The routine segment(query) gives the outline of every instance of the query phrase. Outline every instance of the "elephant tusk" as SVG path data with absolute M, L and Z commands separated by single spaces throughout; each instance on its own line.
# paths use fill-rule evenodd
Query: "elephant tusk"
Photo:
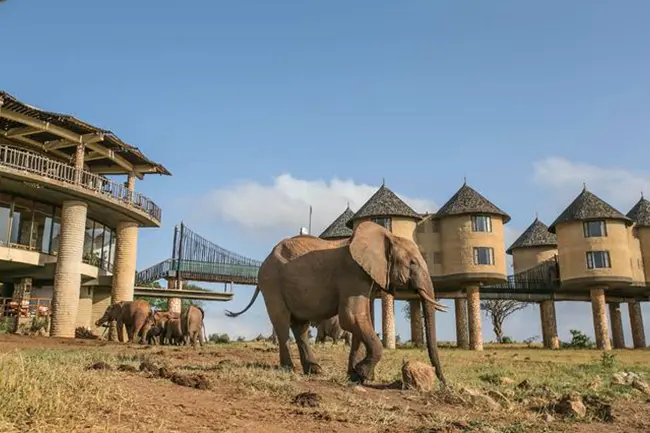
M 448 308 L 434 299 L 429 296 L 426 292 L 422 291 L 420 291 L 420 295 L 428 302 L 433 305 L 435 310 L 443 312 L 447 312 Z

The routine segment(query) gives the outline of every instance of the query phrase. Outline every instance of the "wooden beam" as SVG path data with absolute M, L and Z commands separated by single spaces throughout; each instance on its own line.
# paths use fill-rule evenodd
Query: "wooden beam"
M 95 160 L 104 159 L 106 158 L 106 156 L 98 152 L 92 151 L 93 152 L 88 152 L 85 157 L 85 161 L 91 161 Z
M 31 127 L 16 127 L 18 128 L 14 128 L 10 129 L 3 134 L 6 138 L 18 137 L 35 133 L 40 131 L 39 129 Z
M 76 143 L 66 139 L 61 139 L 59 140 L 45 141 L 43 144 L 44 149 L 47 151 L 51 151 L 63 148 L 68 147 L 76 146 L 78 144 Z
M 17 141 L 21 143 L 29 145 L 34 147 L 41 152 L 46 152 L 42 143 L 24 136 L 11 137 L 13 141 Z M 71 160 L 71 156 L 57 150 L 53 150 L 55 151 L 48 152 L 56 156 L 60 159 L 69 163 Z
M 39 120 L 23 114 L 9 110 L 0 106 L 0 117 L 22 123 L 28 126 L 36 128 L 42 131 L 49 132 L 61 138 L 77 143 L 83 143 L 87 145 L 90 149 L 103 154 L 108 158 L 114 161 L 119 165 L 126 169 L 127 172 L 135 172 L 134 168 L 132 164 L 122 157 L 114 154 L 114 151 L 107 149 L 99 145 L 91 139 L 85 143 L 84 142 L 84 135 L 80 135 L 52 123 Z

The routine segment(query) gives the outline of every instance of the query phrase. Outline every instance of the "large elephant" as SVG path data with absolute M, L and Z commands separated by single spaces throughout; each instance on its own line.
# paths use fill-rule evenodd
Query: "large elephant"
M 100 326 L 108 322 L 117 321 L 117 332 L 119 342 L 124 342 L 123 331 L 123 326 L 126 327 L 128 339 L 129 343 L 133 342 L 135 337 L 140 343 L 146 342 L 147 334 L 151 325 L 148 317 L 151 312 L 151 308 L 148 302 L 141 300 L 136 300 L 132 301 L 123 301 L 117 302 L 107 307 L 102 317 L 95 322 L 95 326 Z
M 436 341 L 434 310 L 446 311 L 445 307 L 435 300 L 432 281 L 425 261 L 417 246 L 413 241 L 395 235 L 376 223 L 367 221 L 360 223 L 349 239 L 329 241 L 308 235 L 300 235 L 280 241 L 260 266 L 258 274 L 258 286 L 248 306 L 239 313 L 225 312 L 229 317 L 236 317 L 248 310 L 261 291 L 271 321 L 278 337 L 281 366 L 293 369 L 288 343 L 290 327 L 295 337 L 304 374 L 322 372 L 307 339 L 310 322 L 317 323 L 338 314 L 341 327 L 353 335 L 348 364 L 348 374 L 353 381 L 374 380 L 374 370 L 382 355 L 383 348 L 371 322 L 369 301 L 377 289 L 394 294 L 397 289 L 416 292 L 425 303 L 424 313 L 429 358 L 441 383 L 446 384 L 440 363 Z M 361 343 L 366 347 L 366 358 L 356 363 Z
M 168 320 L 165 325 L 165 339 L 169 344 L 174 345 L 181 345 L 185 343 L 184 336 L 182 331 L 181 320 L 180 318 L 173 317 Z
M 316 323 L 317 333 L 315 343 L 325 343 L 327 337 L 332 338 L 333 344 L 337 344 L 340 339 L 344 339 L 346 344 L 350 345 L 352 336 L 350 332 L 342 329 L 339 322 L 338 315 L 326 319 L 317 324 Z
M 197 338 L 200 346 L 202 347 L 203 342 L 204 330 L 204 312 L 201 307 L 193 305 L 189 305 L 187 309 L 181 314 L 181 322 L 183 337 L 187 339 L 193 348 L 195 347 Z

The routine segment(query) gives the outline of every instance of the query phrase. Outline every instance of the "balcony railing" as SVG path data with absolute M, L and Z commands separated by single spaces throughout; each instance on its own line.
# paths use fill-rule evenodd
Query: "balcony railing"
M 151 217 L 157 221 L 161 221 L 161 209 L 151 200 L 140 193 L 130 191 L 122 184 L 111 181 L 100 175 L 82 170 L 78 170 L 73 166 L 31 152 L 18 149 L 5 145 L 0 145 L 0 165 L 24 171 L 69 184 L 75 185 L 146 212 Z

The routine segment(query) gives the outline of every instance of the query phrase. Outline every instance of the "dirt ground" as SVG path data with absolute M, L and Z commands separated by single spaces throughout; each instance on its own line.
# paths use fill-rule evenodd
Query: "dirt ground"
M 461 401 L 438 392 L 428 393 L 402 389 L 389 385 L 399 378 L 402 359 L 426 359 L 424 351 L 402 350 L 386 352 L 378 368 L 379 383 L 359 386 L 347 383 L 344 374 L 348 348 L 341 344 L 320 346 L 317 350 L 319 359 L 326 371 L 325 375 L 308 377 L 301 374 L 278 371 L 278 350 L 270 344 L 256 342 L 206 345 L 202 348 L 134 345 L 92 340 L 69 340 L 41 337 L 0 335 L 0 363 L 9 355 L 45 354 L 49 357 L 84 353 L 82 360 L 70 364 L 69 371 L 78 371 L 84 381 L 103 380 L 115 386 L 124 397 L 113 403 L 91 402 L 87 414 L 78 414 L 62 425 L 59 420 L 49 426 L 47 418 L 22 424 L 21 418 L 14 418 L 13 431 L 39 431 L 231 432 L 305 433 L 310 432 L 505 432 L 577 432 L 581 433 L 650 432 L 650 400 L 639 393 L 616 396 L 612 404 L 613 423 L 594 419 L 577 421 L 556 416 L 550 420 L 539 410 L 531 409 L 531 404 L 515 404 L 499 409 Z M 464 380 L 475 386 L 470 376 L 463 376 L 459 361 L 464 359 L 475 372 L 509 371 L 518 380 L 525 376 L 535 380 L 535 370 L 542 374 L 555 357 L 561 369 L 565 361 L 558 352 L 521 348 L 509 351 L 488 348 L 484 354 L 450 349 L 442 349 L 443 366 L 448 365 L 448 377 L 458 382 Z M 620 351 L 620 359 L 634 352 L 633 357 L 624 361 L 627 366 L 650 364 L 650 351 Z M 581 351 L 585 362 L 596 362 L 600 354 L 596 351 Z M 110 370 L 86 368 L 96 360 L 108 363 Z M 155 366 L 154 372 L 139 371 L 143 363 Z M 117 371 L 118 365 L 130 365 L 133 371 Z M 299 366 L 297 350 L 293 345 L 294 362 Z M 206 383 L 209 389 L 201 389 L 197 382 Z M 161 378 L 158 369 L 161 365 L 165 370 Z M 294 401 L 302 393 L 315 393 L 301 397 Z

